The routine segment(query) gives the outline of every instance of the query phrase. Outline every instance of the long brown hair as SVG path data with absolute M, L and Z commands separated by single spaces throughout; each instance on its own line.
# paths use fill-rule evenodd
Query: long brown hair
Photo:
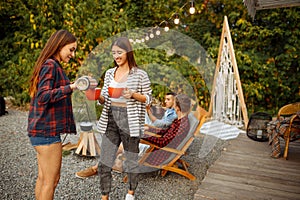
M 114 41 L 110 47 L 117 46 L 122 49 L 126 50 L 127 57 L 128 63 L 130 70 L 134 67 L 137 67 L 136 61 L 135 61 L 133 49 L 128 38 L 126 37 L 120 37 Z M 114 62 L 115 66 L 119 67 L 118 66 L 115 60 Z
M 44 62 L 48 59 L 59 53 L 59 52 L 64 46 L 77 41 L 77 38 L 72 34 L 66 30 L 59 30 L 54 33 L 51 36 L 48 40 L 41 52 L 34 66 L 34 69 L 30 79 L 30 82 L 29 93 L 31 97 L 34 97 L 37 91 L 38 77 L 41 70 L 41 68 Z

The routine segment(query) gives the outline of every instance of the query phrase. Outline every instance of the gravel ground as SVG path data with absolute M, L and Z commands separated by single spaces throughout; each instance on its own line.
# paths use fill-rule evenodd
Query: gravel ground
M 9 114 L 0 117 L 0 195 L 1 199 L 25 200 L 30 199 L 34 199 L 34 188 L 37 175 L 37 167 L 36 154 L 30 143 L 26 133 L 28 112 L 14 109 L 8 109 Z M 202 181 L 208 169 L 220 155 L 225 146 L 229 143 L 211 136 L 202 136 L 194 140 L 187 153 L 183 158 L 191 164 L 189 171 L 197 177 L 196 181 L 191 181 L 180 175 L 174 173 L 168 172 L 165 177 L 161 177 L 158 171 L 156 171 L 140 175 L 139 185 L 136 191 L 136 200 L 187 200 L 194 199 L 194 195 Z M 74 176 L 75 172 L 91 166 L 98 162 L 98 158 L 80 156 L 71 151 L 69 155 L 63 156 L 61 174 L 61 178 L 56 190 L 55 199 L 81 200 L 86 199 L 91 200 L 100 199 L 99 177 L 95 176 L 84 179 L 79 179 Z M 110 196 L 112 200 L 125 199 L 127 189 L 127 185 L 122 181 L 124 174 L 113 172 L 113 181 L 112 192 Z M 78 142 L 78 136 L 68 136 L 66 140 Z

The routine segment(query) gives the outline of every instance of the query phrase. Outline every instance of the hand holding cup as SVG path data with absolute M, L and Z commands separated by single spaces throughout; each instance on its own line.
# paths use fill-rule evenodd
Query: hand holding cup
M 130 99 L 132 96 L 134 92 L 134 91 L 127 88 L 126 87 L 123 91 L 123 97 L 127 99 Z
M 100 96 L 101 90 L 101 88 L 93 88 L 91 89 L 87 89 L 85 92 L 85 94 L 88 100 L 98 100 Z

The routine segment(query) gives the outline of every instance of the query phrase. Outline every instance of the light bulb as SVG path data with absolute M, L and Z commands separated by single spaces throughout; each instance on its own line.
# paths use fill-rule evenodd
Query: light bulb
M 190 7 L 189 10 L 190 14 L 194 14 L 195 12 L 195 7 Z
M 190 2 L 190 6 L 189 10 L 190 14 L 194 14 L 196 10 L 195 9 L 194 0 L 191 0 Z
M 154 38 L 154 34 L 152 33 L 151 32 L 149 36 L 151 37 L 149 38 Z
M 179 23 L 180 22 L 178 13 L 175 13 L 174 24 L 178 25 Z
M 145 40 L 149 40 L 149 36 L 147 35 L 146 34 Z
M 158 28 L 156 31 L 156 35 L 160 35 L 160 30 Z
M 165 24 L 164 29 L 164 31 L 167 32 L 169 31 L 169 26 L 167 21 L 164 21 L 164 26 Z

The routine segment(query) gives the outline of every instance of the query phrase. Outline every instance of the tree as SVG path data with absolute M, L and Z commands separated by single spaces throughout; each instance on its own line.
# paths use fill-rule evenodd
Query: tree
M 161 0 L 140 1 L 130 0 L 119 1 L 115 0 L 110 1 L 98 0 L 43 0 L 39 1 L 33 0 L 19 0 L 15 1 L 5 0 L 0 2 L 1 38 L 0 42 L 2 49 L 0 53 L 0 76 L 5 78 L 0 79 L 0 92 L 5 96 L 14 95 L 17 105 L 24 105 L 29 102 L 28 87 L 28 79 L 35 61 L 46 41 L 55 30 L 66 29 L 75 34 L 78 39 L 78 48 L 75 60 L 64 66 L 71 80 L 75 80 L 80 68 L 93 49 L 107 39 L 122 32 L 139 28 L 163 26 L 163 20 L 168 21 L 172 29 L 178 31 L 191 38 L 202 46 L 210 57 L 216 62 L 224 17 L 225 14 L 228 18 L 246 103 L 249 113 L 261 110 L 269 111 L 275 113 L 282 105 L 300 100 L 298 77 L 299 73 L 299 22 L 300 15 L 299 7 L 258 11 L 254 20 L 249 16 L 246 9 L 241 0 L 226 1 L 222 0 L 205 0 L 201 2 L 196 1 L 197 14 L 191 15 L 188 12 L 189 1 L 177 0 L 173 1 Z M 168 65 L 173 67 L 186 78 L 193 87 L 201 105 L 207 107 L 209 100 L 209 92 L 203 85 L 203 78 L 196 70 L 192 69 L 186 58 L 177 55 L 169 56 L 163 51 L 141 51 L 137 57 L 141 64 L 146 61 Z M 173 47 L 183 49 L 193 61 L 194 48 L 185 49 L 185 44 L 173 42 Z M 157 85 L 153 85 L 154 93 L 157 97 L 166 92 L 166 88 Z M 178 25 L 174 25 L 173 20 L 174 13 L 178 13 L 182 22 Z M 168 77 L 167 71 L 163 76 Z

